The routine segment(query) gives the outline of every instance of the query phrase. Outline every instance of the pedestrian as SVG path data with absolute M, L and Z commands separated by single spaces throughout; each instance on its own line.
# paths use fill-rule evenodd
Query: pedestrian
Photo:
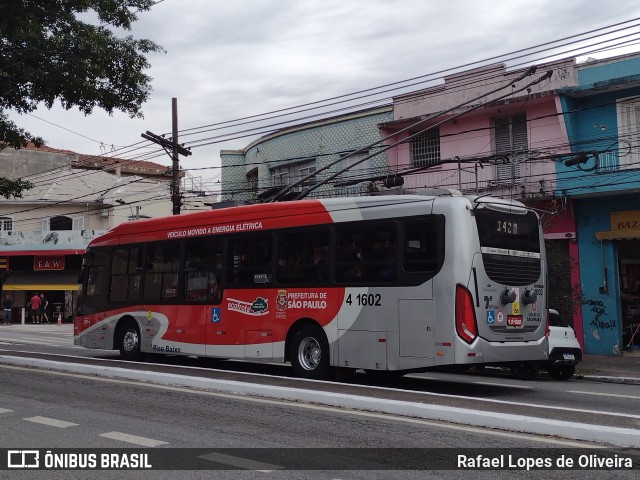
M 44 294 L 43 293 L 40 295 L 41 299 L 41 313 L 42 323 L 49 323 L 48 310 L 49 303 Z
M 13 302 L 9 295 L 7 295 L 2 304 L 3 305 L 4 313 L 4 323 L 7 324 L 11 324 L 11 311 L 13 304 Z
M 31 311 L 32 315 L 32 323 L 37 324 L 35 323 L 40 323 L 40 313 L 41 299 L 37 292 L 30 300 Z

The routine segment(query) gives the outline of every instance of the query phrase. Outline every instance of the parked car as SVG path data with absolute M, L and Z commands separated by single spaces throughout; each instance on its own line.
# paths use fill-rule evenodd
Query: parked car
M 536 378 L 541 368 L 546 369 L 549 375 L 555 379 L 560 380 L 566 380 L 571 378 L 575 374 L 576 366 L 582 359 L 582 351 L 579 343 L 575 335 L 574 329 L 564 321 L 556 310 L 549 308 L 549 353 L 548 360 L 541 362 L 523 362 L 522 364 L 511 367 L 511 373 L 516 378 L 529 380 Z

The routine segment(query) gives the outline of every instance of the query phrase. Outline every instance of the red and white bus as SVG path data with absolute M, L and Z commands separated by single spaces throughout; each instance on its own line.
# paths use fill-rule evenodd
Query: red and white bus
M 124 359 L 137 359 L 147 353 L 290 363 L 298 377 L 326 378 L 334 367 L 380 371 L 409 372 L 447 365 L 496 364 L 546 359 L 547 351 L 546 264 L 543 237 L 536 213 L 518 202 L 488 197 L 466 197 L 450 190 L 445 195 L 398 195 L 297 201 L 251 205 L 124 223 L 92 241 L 83 259 L 79 299 L 74 324 L 74 343 L 89 349 L 119 349 Z

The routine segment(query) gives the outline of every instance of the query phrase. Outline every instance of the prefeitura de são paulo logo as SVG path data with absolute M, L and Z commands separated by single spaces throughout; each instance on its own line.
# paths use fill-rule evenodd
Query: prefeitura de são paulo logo
M 285 311 L 287 306 L 287 294 L 286 290 L 278 290 L 278 292 L 276 298 L 276 307 L 278 311 Z

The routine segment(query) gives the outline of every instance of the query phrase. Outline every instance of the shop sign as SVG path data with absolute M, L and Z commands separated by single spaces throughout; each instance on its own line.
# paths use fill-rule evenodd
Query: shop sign
M 610 212 L 611 231 L 619 231 L 640 230 L 640 210 L 636 210 L 634 211 L 624 211 Z
M 64 270 L 65 264 L 65 256 L 34 256 L 34 265 L 33 267 L 34 271 Z

